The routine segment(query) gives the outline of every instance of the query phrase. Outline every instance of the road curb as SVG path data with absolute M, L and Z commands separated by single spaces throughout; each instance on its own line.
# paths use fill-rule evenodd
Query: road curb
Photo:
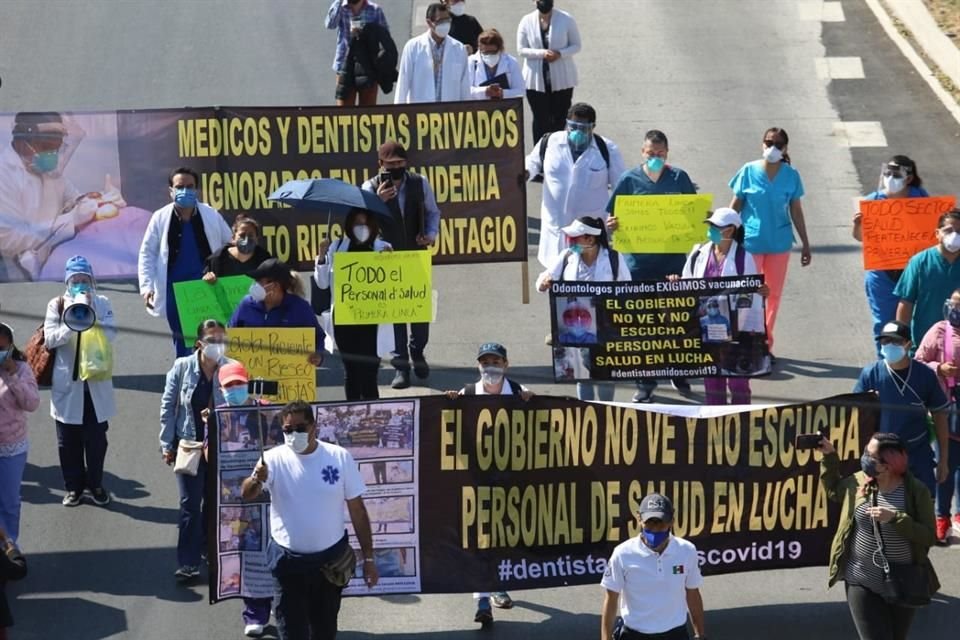
M 922 0 L 887 0 L 884 7 L 905 25 L 910 31 L 925 54 L 938 66 L 940 71 L 950 78 L 955 87 L 960 87 L 960 50 L 943 32 L 925 5 Z

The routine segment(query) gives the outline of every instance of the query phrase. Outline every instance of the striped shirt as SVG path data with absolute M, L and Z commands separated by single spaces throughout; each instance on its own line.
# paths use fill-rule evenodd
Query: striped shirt
M 847 583 L 861 586 L 879 594 L 883 593 L 884 576 L 878 546 L 873 527 L 873 522 L 867 511 L 872 504 L 868 501 L 859 505 L 855 512 L 852 543 L 846 565 L 844 578 Z M 885 556 L 889 564 L 907 564 L 912 562 L 912 553 L 909 541 L 897 532 L 892 522 L 878 524 L 882 536 Z M 906 486 L 902 483 L 891 492 L 877 492 L 877 506 L 884 507 L 897 511 L 906 511 Z

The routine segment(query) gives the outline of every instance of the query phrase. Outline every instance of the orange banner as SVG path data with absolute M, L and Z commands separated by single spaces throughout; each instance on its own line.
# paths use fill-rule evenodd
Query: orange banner
M 860 205 L 864 266 L 864 270 L 895 270 L 904 268 L 912 256 L 936 243 L 935 231 L 939 216 L 955 207 L 955 196 L 940 196 L 925 198 L 899 198 L 871 201 L 861 201 Z

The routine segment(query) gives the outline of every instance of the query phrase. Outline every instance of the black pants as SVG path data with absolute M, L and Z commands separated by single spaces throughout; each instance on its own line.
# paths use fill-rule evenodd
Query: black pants
M 680 626 L 665 632 L 653 634 L 646 634 L 624 627 L 619 635 L 618 640 L 689 640 L 689 636 L 686 626 Z
M 337 633 L 337 620 L 341 602 L 342 587 L 335 586 L 327 580 L 320 569 L 320 564 L 315 558 L 321 554 L 312 554 L 298 558 L 285 555 L 278 560 L 272 570 L 274 582 L 274 603 L 277 629 L 280 640 L 334 640 Z M 268 550 L 269 556 L 274 550 Z
M 423 358 L 423 353 L 429 338 L 429 323 L 410 323 L 409 340 L 408 345 L 408 337 L 407 324 L 394 324 L 395 346 L 393 365 L 397 370 L 410 371 L 409 359 L 418 360 Z
M 567 114 L 572 104 L 573 88 L 547 92 L 527 90 L 526 94 L 532 113 L 533 144 L 537 144 L 544 134 L 565 129 L 566 125 Z
M 907 608 L 889 604 L 880 596 L 870 590 L 858 585 L 846 585 L 846 594 L 849 608 L 859 636 L 860 640 L 906 640 L 915 610 Z
M 84 406 L 82 424 L 67 424 L 56 420 L 59 458 L 66 491 L 82 492 L 86 489 L 97 489 L 102 487 L 104 461 L 108 445 L 106 435 L 108 428 L 108 422 L 98 422 L 92 399 L 88 387 L 84 383 Z
M 380 361 L 377 351 L 377 325 L 344 325 L 335 327 L 334 336 L 342 359 L 344 370 L 344 385 L 346 400 L 374 400 L 379 399 L 377 379 Z

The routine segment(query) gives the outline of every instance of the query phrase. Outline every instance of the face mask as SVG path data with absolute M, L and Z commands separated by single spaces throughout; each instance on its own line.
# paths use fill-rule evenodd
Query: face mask
M 221 361 L 225 354 L 225 345 L 221 343 L 212 343 L 208 344 L 204 344 L 202 352 L 205 357 L 212 361 L 217 362 Z
M 578 151 L 585 149 L 590 140 L 590 134 L 580 129 L 574 129 L 567 132 L 568 141 L 571 147 Z
M 10 352 L 9 350 L 0 350 L 0 364 L 3 364 L 6 360 Z
M 898 193 L 904 189 L 906 182 L 905 178 L 900 178 L 892 176 L 883 176 L 883 182 L 885 191 L 889 194 Z
M 371 232 L 369 227 L 365 225 L 361 225 L 353 228 L 353 234 L 355 238 L 358 243 L 363 244 L 367 242 L 370 238 Z
M 481 367 L 481 378 L 483 383 L 487 385 L 497 385 L 502 381 L 504 374 L 504 369 L 499 367 L 489 366 Z
M 569 247 L 573 254 L 581 255 L 583 251 L 583 245 L 577 244 L 573 244 Z
M 399 168 L 394 168 L 388 169 L 390 176 L 392 180 L 397 181 L 403 179 L 406 173 L 406 167 L 401 167 Z
M 501 56 L 498 52 L 495 54 L 481 54 L 481 59 L 483 63 L 487 66 L 492 68 L 497 66 L 500 60 Z
M 877 461 L 871 457 L 866 453 L 864 453 L 861 458 L 861 469 L 869 478 L 877 478 L 879 474 L 877 467 Z
M 53 171 L 58 167 L 59 159 L 58 151 L 48 151 L 35 153 L 32 160 L 32 167 L 34 171 L 40 174 L 48 173 Z
M 960 309 L 950 309 L 947 315 L 947 319 L 950 325 L 956 328 L 960 328 Z
M 441 23 L 434 24 L 434 32 L 437 36 L 441 38 L 445 38 L 449 33 L 451 26 L 451 22 L 445 22 Z
M 654 156 L 647 159 L 646 164 L 647 167 L 651 172 L 656 173 L 662 170 L 665 164 L 665 161 L 662 157 Z
M 261 302 L 265 299 L 266 295 L 266 291 L 264 287 L 258 282 L 254 282 L 250 287 L 248 293 L 253 300 L 257 302 Z
M 890 343 L 881 345 L 881 352 L 883 359 L 889 363 L 897 362 L 903 359 L 906 355 L 906 349 L 901 345 Z
M 708 228 L 707 235 L 711 242 L 717 244 L 723 241 L 724 239 L 721 229 L 716 227 L 710 226 Z
M 88 283 L 77 283 L 70 285 L 69 289 L 71 296 L 75 297 L 81 295 L 85 295 L 89 294 L 91 288 Z
M 549 13 L 553 8 L 554 4 L 554 0 L 538 0 L 536 3 L 537 8 L 540 13 L 545 14 Z
M 449 10 L 452 15 L 458 17 L 465 15 L 465 2 L 460 2 L 449 6 Z
M 719 308 L 715 307 L 708 307 L 707 312 L 709 316 L 714 317 L 718 316 L 719 314 Z
M 307 433 L 303 432 L 294 432 L 292 433 L 284 433 L 284 438 L 285 444 L 291 448 L 294 452 L 299 454 L 304 452 L 308 446 L 309 442 L 309 437 Z
M 242 236 L 237 240 L 236 245 L 237 248 L 240 253 L 245 255 L 249 255 L 255 252 L 257 244 L 254 240 L 246 236 Z
M 960 234 L 954 231 L 952 231 L 942 236 L 942 242 L 945 249 L 949 252 L 954 253 L 960 250 Z
M 237 385 L 232 387 L 223 389 L 223 395 L 228 404 L 232 406 L 237 406 L 245 404 L 249 396 L 247 386 L 245 385 Z
M 670 533 L 669 531 L 653 532 L 643 529 L 643 536 L 649 547 L 654 548 L 659 547 L 669 537 Z
M 765 147 L 763 151 L 763 157 L 767 162 L 772 163 L 777 163 L 781 161 L 783 155 L 781 150 L 774 146 L 769 147 Z
M 197 202 L 197 193 L 196 189 L 190 188 L 176 188 L 174 191 L 174 202 L 178 207 L 185 208 L 193 208 Z

